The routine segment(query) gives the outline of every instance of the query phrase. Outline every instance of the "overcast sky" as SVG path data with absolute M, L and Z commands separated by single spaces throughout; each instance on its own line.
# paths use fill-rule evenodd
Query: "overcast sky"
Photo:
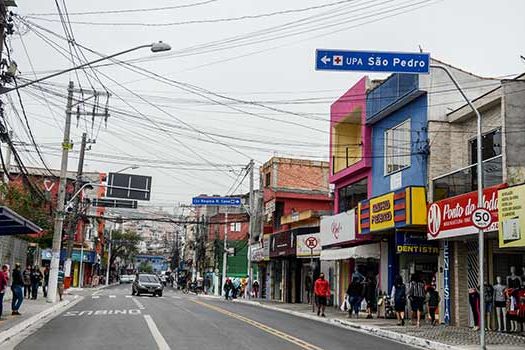
M 130 165 L 140 166 L 131 173 L 153 176 L 152 205 L 172 207 L 180 202 L 188 203 L 196 193 L 225 194 L 234 190 L 248 191 L 248 178 L 237 189 L 243 167 L 252 158 L 260 165 L 274 155 L 328 160 L 329 104 L 352 86 L 363 74 L 315 72 L 314 67 L 315 48 L 399 51 L 419 51 L 419 46 L 434 57 L 481 76 L 494 77 L 512 76 L 525 70 L 523 35 L 525 31 L 525 2 L 508 0 L 492 1 L 483 0 L 441 1 L 409 0 L 321 0 L 256 1 L 246 0 L 151 0 L 65 1 L 74 38 L 79 45 L 100 53 L 109 54 L 162 39 L 173 47 L 169 53 L 151 54 L 146 48 L 120 57 L 134 67 L 113 64 L 54 78 L 43 89 L 27 88 L 21 95 L 34 136 L 49 167 L 58 168 L 68 80 L 85 89 L 109 90 L 112 94 L 108 102 L 101 96 L 97 103 L 101 113 L 108 104 L 110 115 L 106 126 L 103 118 L 82 117 L 77 125 L 77 117 L 73 116 L 72 138 L 78 152 L 82 131 L 97 141 L 86 155 L 85 171 L 116 171 Z M 18 6 L 12 10 L 22 18 L 15 21 L 18 30 L 8 41 L 12 59 L 16 61 L 22 78 L 31 79 L 71 67 L 71 52 L 76 66 L 80 62 L 78 57 L 94 60 L 99 56 L 77 46 L 70 52 L 67 43 L 62 38 L 65 34 L 54 0 L 17 0 Z M 18 141 L 30 142 L 24 125 L 8 102 L 6 114 Z M 27 165 L 42 166 L 32 146 L 24 146 L 22 154 Z M 78 154 L 72 153 L 68 169 L 76 170 Z M 9 97 L 20 114 L 20 104 L 15 93 Z M 81 110 L 93 112 L 93 98 Z M 62 13 L 65 9 L 63 0 L 58 0 Z M 139 73 L 129 70 L 146 69 Z

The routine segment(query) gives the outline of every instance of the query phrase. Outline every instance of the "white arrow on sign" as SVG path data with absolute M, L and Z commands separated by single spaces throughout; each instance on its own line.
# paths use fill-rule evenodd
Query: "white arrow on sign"
M 326 54 L 325 56 L 321 58 L 321 60 L 325 65 L 331 61 L 331 57 L 330 59 Z

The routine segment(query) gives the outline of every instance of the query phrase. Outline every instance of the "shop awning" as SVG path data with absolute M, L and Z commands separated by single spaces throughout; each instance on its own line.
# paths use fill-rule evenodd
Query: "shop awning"
M 336 249 L 322 249 L 320 259 L 325 261 L 330 260 L 341 260 L 353 258 L 355 259 L 362 258 L 369 258 L 380 259 L 380 243 L 372 243 L 374 244 L 369 244 L 352 247 Z
M 42 229 L 30 221 L 21 216 L 12 210 L 4 206 L 0 206 L 0 235 L 30 234 L 37 233 L 43 230 Z

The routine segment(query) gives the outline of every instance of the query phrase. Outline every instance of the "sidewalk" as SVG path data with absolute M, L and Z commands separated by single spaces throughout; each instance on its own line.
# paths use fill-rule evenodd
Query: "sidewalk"
M 235 299 L 236 302 L 254 305 L 265 308 L 290 314 L 363 332 L 428 349 L 448 349 L 452 350 L 459 349 L 479 349 L 479 333 L 468 328 L 439 325 L 434 327 L 427 325 L 423 325 L 419 328 L 411 325 L 397 326 L 397 320 L 379 318 L 366 319 L 366 314 L 362 313 L 362 317 L 358 319 L 348 319 L 346 313 L 332 307 L 327 307 L 326 318 L 322 318 L 313 313 L 311 305 L 303 304 L 288 304 L 263 300 L 257 300 Z M 486 343 L 489 349 L 525 349 L 525 334 L 509 334 L 486 331 Z
M 62 302 L 48 303 L 41 293 L 37 300 L 24 299 L 20 309 L 21 316 L 11 315 L 11 292 L 7 291 L 3 304 L 3 313 L 2 318 L 0 321 L 0 348 L 2 348 L 2 344 L 35 324 L 69 305 L 80 300 L 78 295 L 65 295 Z

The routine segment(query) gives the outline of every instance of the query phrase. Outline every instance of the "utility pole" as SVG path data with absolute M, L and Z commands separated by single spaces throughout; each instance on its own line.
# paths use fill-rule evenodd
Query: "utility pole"
M 62 234 L 64 218 L 64 206 L 67 176 L 68 154 L 71 147 L 70 136 L 74 83 L 70 80 L 68 87 L 68 95 L 66 109 L 66 121 L 64 131 L 64 136 L 62 146 L 62 155 L 60 177 L 60 181 L 55 218 L 55 222 L 52 247 L 52 255 L 49 280 L 49 288 L 47 301 L 52 303 L 56 302 L 57 287 L 58 279 L 58 273 L 60 257 Z
M 225 215 L 224 228 L 225 226 L 224 233 L 224 239 L 223 256 L 222 277 L 222 286 L 221 291 L 224 291 L 224 288 L 226 280 L 227 269 L 228 249 L 227 241 L 228 229 L 228 209 L 226 209 Z
M 78 196 L 75 201 L 74 208 L 75 215 L 72 221 L 69 226 L 67 252 L 67 257 L 68 261 L 71 261 L 72 254 L 73 248 L 74 234 L 77 228 L 80 198 L 80 196 Z M 85 152 L 87 141 L 87 134 L 83 132 L 82 137 L 81 146 L 78 164 L 78 168 L 76 177 L 75 188 L 75 194 L 80 190 L 82 183 L 83 168 Z
M 248 298 L 251 298 L 252 287 L 253 281 L 253 272 L 251 258 L 251 249 L 253 241 L 253 233 L 255 225 L 256 219 L 255 203 L 254 184 L 254 160 L 252 159 L 248 165 L 250 173 L 249 186 L 249 227 L 248 250 L 248 284 L 247 286 Z

